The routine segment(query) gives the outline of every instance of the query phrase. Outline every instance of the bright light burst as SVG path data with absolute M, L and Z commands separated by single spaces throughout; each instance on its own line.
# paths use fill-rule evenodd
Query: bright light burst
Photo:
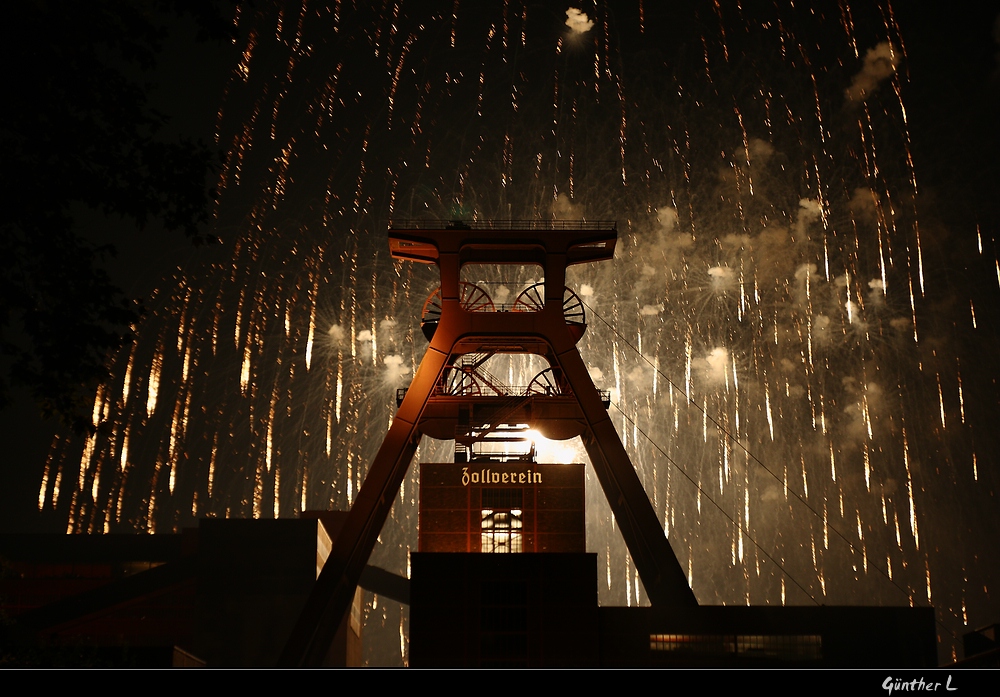
M 238 18 L 246 44 L 225 95 L 218 133 L 231 155 L 220 179 L 219 231 L 228 238 L 229 261 L 194 264 L 163 282 L 132 350 L 114 359 L 118 381 L 99 389 L 93 410 L 98 433 L 82 441 L 57 439 L 43 475 L 39 504 L 66 512 L 68 531 L 175 530 L 202 516 L 289 517 L 306 508 L 348 508 L 393 415 L 396 388 L 406 385 L 426 347 L 418 325 L 421 305 L 436 282 L 432 270 L 391 262 L 384 230 L 389 218 L 617 218 L 622 238 L 616 262 L 576 270 L 569 280 L 592 310 L 581 347 L 599 387 L 613 391 L 612 415 L 701 603 L 933 603 L 950 633 L 996 620 L 995 581 L 995 427 L 995 334 L 983 309 L 997 303 L 997 287 L 979 281 L 997 268 L 994 239 L 955 229 L 948 243 L 968 260 L 967 275 L 948 275 L 945 228 L 925 215 L 905 115 L 906 46 L 887 3 L 703 4 L 695 8 L 637 1 L 585 7 L 587 30 L 565 43 L 566 16 L 543 6 L 504 1 L 475 11 L 457 3 L 370 3 L 281 4 Z M 598 554 L 602 604 L 647 602 L 602 495 L 589 476 L 588 548 Z M 416 467 L 405 482 L 372 561 L 404 574 L 416 542 Z M 368 660 L 377 664 L 406 661 L 405 613 L 380 598 L 367 607 Z M 423 443 L 417 459 L 447 459 L 447 444 Z M 955 640 L 942 631 L 942 658 L 950 657 Z M 513 385 L 531 380 L 508 371 Z

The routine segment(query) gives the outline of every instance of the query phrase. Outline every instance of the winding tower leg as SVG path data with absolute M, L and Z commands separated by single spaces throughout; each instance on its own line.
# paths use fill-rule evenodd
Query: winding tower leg
M 448 355 L 432 348 L 427 351 L 385 438 L 374 459 L 337 539 L 279 660 L 279 667 L 321 666 L 337 631 L 349 609 L 363 570 L 368 561 L 398 493 L 421 437 L 418 428 L 419 416 L 446 363 Z
M 670 545 L 606 409 L 602 405 L 596 388 L 577 349 L 573 348 L 556 358 L 578 400 L 588 425 L 583 441 L 595 471 L 652 605 L 659 606 L 694 607 L 697 602 L 684 573 Z

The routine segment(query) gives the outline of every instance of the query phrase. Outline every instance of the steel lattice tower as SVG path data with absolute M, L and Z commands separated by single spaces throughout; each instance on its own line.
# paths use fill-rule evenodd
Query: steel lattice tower
M 467 447 L 505 424 L 527 424 L 553 440 L 580 436 L 653 606 L 694 606 L 698 604 L 607 412 L 607 399 L 596 389 L 576 345 L 586 328 L 582 302 L 565 286 L 567 266 L 612 259 L 617 239 L 616 223 L 605 221 L 454 221 L 450 222 L 400 221 L 388 226 L 392 257 L 439 266 L 441 286 L 426 302 L 421 325 L 431 342 L 408 389 L 400 393 L 399 408 L 284 651 L 281 665 L 320 665 L 355 593 L 356 587 L 423 435 L 456 441 L 457 447 Z M 520 294 L 513 306 L 495 306 L 483 288 L 460 280 L 463 265 L 537 265 L 544 270 L 544 281 Z M 550 364 L 526 389 L 515 392 L 496 386 L 487 397 L 476 388 L 483 376 L 479 369 L 485 358 L 497 354 L 538 354 Z

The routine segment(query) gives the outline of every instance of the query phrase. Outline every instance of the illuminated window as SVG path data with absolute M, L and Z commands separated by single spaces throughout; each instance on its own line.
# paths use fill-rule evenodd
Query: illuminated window
M 481 551 L 485 553 L 518 553 L 523 551 L 522 520 L 523 490 L 519 488 L 491 489 L 483 488 L 482 493 L 481 526 Z
M 694 655 L 730 654 L 749 657 L 815 661 L 822 659 L 822 637 L 818 635 L 708 635 L 654 634 L 650 637 L 650 650 L 658 651 L 681 652 Z

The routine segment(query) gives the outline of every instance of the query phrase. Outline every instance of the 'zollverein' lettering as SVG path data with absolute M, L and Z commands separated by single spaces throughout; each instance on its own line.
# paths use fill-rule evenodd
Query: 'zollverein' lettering
M 462 485 L 467 487 L 470 483 L 475 484 L 535 484 L 542 483 L 542 476 L 540 472 L 497 472 L 486 469 L 470 472 L 467 467 L 462 467 Z

